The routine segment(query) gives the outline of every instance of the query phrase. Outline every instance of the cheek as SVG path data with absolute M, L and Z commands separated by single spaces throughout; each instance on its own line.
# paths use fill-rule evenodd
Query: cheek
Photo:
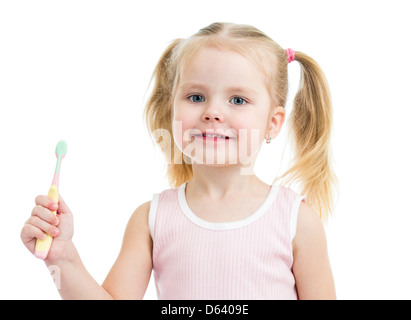
M 248 117 L 242 117 L 239 121 L 235 123 L 235 127 L 237 134 L 238 139 L 237 144 L 238 151 L 240 162 L 244 164 L 252 157 L 257 154 L 264 140 L 266 128 L 266 120 L 262 117 L 256 117 L 251 115 Z
M 244 117 L 235 123 L 233 123 L 233 128 L 235 128 L 238 137 L 247 137 L 247 141 L 250 142 L 251 135 L 252 137 L 258 136 L 258 140 L 263 140 L 264 138 L 266 122 L 259 121 L 253 117 L 249 116 L 251 117 Z
M 189 143 L 189 135 L 190 129 L 195 128 L 197 123 L 196 119 L 197 115 L 194 114 L 188 110 L 182 110 L 182 108 L 175 108 L 173 114 L 173 121 L 172 126 L 174 141 L 177 146 L 180 150 L 184 150 L 184 149 Z
M 173 108 L 172 115 L 172 119 L 175 121 L 182 121 L 184 126 L 187 127 L 196 123 L 199 116 L 198 112 L 199 111 L 194 108 L 187 106 L 184 104 L 180 105 Z

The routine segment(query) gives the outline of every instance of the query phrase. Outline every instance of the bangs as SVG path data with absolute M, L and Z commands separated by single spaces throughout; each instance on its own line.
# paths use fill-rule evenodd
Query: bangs
M 261 71 L 265 77 L 266 86 L 270 93 L 273 93 L 273 84 L 272 80 L 276 78 L 276 56 L 267 52 L 271 49 L 272 53 L 273 48 L 268 48 L 270 44 L 262 45 L 261 40 L 257 40 L 231 37 L 224 35 L 200 36 L 195 35 L 193 37 L 183 40 L 173 52 L 171 59 L 171 65 L 176 67 L 173 71 L 174 77 L 173 89 L 172 90 L 174 96 L 175 89 L 179 82 L 180 76 L 185 67 L 188 65 L 201 49 L 206 48 L 215 48 L 222 51 L 233 51 L 241 55 L 252 63 L 253 63 L 255 67 Z

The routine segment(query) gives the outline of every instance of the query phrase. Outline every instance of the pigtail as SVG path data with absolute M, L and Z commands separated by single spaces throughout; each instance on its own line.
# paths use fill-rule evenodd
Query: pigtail
M 150 83 L 154 83 L 152 91 L 144 111 L 146 124 L 155 142 L 159 145 L 167 160 L 168 166 L 168 171 L 167 173 L 170 185 L 173 187 L 177 187 L 183 183 L 191 179 L 192 175 L 192 166 L 182 161 L 182 154 L 178 149 L 174 142 L 172 135 L 172 111 L 173 89 L 176 76 L 176 65 L 173 61 L 173 52 L 178 46 L 183 39 L 176 39 L 168 46 L 157 64 L 152 76 Z
M 332 103 L 329 89 L 326 78 L 318 65 L 312 58 L 301 52 L 295 52 L 295 60 L 299 62 L 301 66 L 301 74 L 300 87 L 295 97 L 293 109 L 290 118 L 290 133 L 293 137 L 295 151 L 293 165 L 282 177 L 287 176 L 289 181 L 297 181 L 301 183 L 302 188 L 302 192 L 306 197 L 309 204 L 319 213 L 321 218 L 325 220 L 332 211 L 333 205 L 333 190 L 337 179 L 331 167 L 330 150 L 330 141 L 332 121 Z

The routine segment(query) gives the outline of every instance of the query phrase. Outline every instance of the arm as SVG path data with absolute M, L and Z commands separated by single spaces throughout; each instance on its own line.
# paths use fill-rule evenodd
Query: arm
M 109 300 L 113 299 L 109 292 L 108 292 L 101 287 L 88 272 L 83 264 L 79 255 L 73 243 L 71 242 L 67 245 L 65 257 L 52 263 L 46 260 L 46 264 L 48 268 L 53 267 L 53 270 L 57 270 L 54 276 L 59 278 L 58 286 L 57 288 L 61 297 L 66 300 Z
M 60 195 L 58 205 L 52 199 L 44 195 L 36 197 L 36 204 L 29 219 L 28 219 L 21 232 L 21 238 L 24 244 L 33 255 L 35 250 L 36 239 L 44 239 L 46 232 L 54 237 L 50 250 L 47 256 L 44 260 L 45 263 L 53 273 L 54 278 L 61 297 L 65 299 L 112 299 L 111 295 L 107 292 L 89 275 L 82 262 L 72 241 L 74 231 L 73 222 L 73 215 L 62 197 Z M 57 209 L 57 217 L 51 212 Z
M 112 295 L 115 299 L 142 299 L 144 295 L 151 276 L 152 266 L 152 240 L 149 233 L 148 222 L 148 215 L 150 207 L 150 202 L 146 202 L 136 209 L 129 221 L 125 233 L 121 250 L 117 259 L 104 282 L 102 287 Z
M 152 266 L 151 253 L 152 243 L 148 228 L 148 214 L 150 206 L 150 202 L 146 202 L 135 210 L 128 223 L 125 233 L 121 250 L 117 259 L 103 284 L 101 286 L 93 279 L 84 266 L 74 246 L 71 244 L 68 248 L 68 258 L 53 264 L 60 268 L 61 278 L 59 292 L 63 299 L 91 299 L 95 300 L 116 299 L 139 299 L 143 297 L 150 278 Z
M 293 250 L 294 258 L 293 271 L 296 283 L 299 300 L 319 300 L 336 299 L 335 287 L 332 273 L 327 251 L 326 236 L 322 223 L 317 213 L 309 206 L 306 203 L 302 202 L 299 210 L 296 235 L 293 241 Z
M 33 210 L 31 216 L 21 231 L 21 239 L 30 252 L 34 254 L 35 243 L 37 238 L 42 238 L 45 232 L 55 235 L 49 254 L 45 260 L 46 265 L 53 270 L 60 295 L 64 299 L 103 299 L 126 298 L 138 298 L 142 297 L 147 286 L 151 272 L 151 251 L 152 245 L 147 222 L 150 202 L 145 203 L 135 210 L 127 226 L 121 251 L 119 256 L 103 285 L 99 285 L 86 270 L 72 241 L 73 231 L 73 224 L 72 213 L 60 196 L 57 219 L 51 211 L 55 209 L 52 200 L 46 196 L 37 196 L 36 201 L 36 206 Z

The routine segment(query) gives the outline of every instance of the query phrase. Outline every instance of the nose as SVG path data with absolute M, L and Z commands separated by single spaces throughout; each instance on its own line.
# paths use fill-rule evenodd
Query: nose
M 222 111 L 219 109 L 215 107 L 210 107 L 206 109 L 202 116 L 203 120 L 204 121 L 209 123 L 210 122 L 223 122 L 225 121 L 225 117 Z

